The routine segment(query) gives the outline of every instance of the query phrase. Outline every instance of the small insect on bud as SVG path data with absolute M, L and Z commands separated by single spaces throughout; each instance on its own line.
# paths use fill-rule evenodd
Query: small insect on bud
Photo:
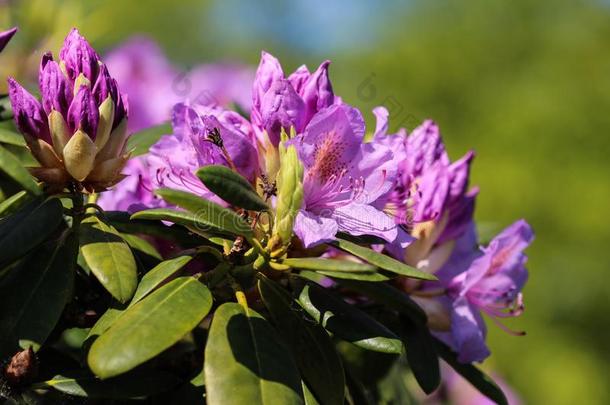
M 34 352 L 30 346 L 28 349 L 16 353 L 11 359 L 9 363 L 3 371 L 4 377 L 10 385 L 14 387 L 23 385 L 32 381 L 36 376 L 38 372 L 38 361 Z
M 218 128 L 214 128 L 210 131 L 209 131 L 207 136 L 205 140 L 212 143 L 220 148 L 223 148 L 223 141 L 220 132 Z

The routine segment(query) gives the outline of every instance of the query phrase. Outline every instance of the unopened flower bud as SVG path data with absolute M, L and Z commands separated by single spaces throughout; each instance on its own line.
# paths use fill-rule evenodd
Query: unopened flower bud
M 78 130 L 71 138 L 64 148 L 63 153 L 65 168 L 72 177 L 78 181 L 83 181 L 89 174 L 92 170 L 94 165 L 97 149 L 94 143 L 91 139 L 85 132 Z
M 287 149 L 282 142 L 279 146 L 280 160 L 280 168 L 277 179 L 277 184 L 278 190 L 276 210 L 276 220 L 274 224 L 273 234 L 280 237 L 284 245 L 288 245 L 292 238 L 294 221 L 303 201 L 303 167 L 298 158 L 296 150 L 294 146 L 289 146 Z
M 63 158 L 63 150 L 70 139 L 71 134 L 68 128 L 68 126 L 62 114 L 57 111 L 53 110 L 49 115 L 49 125 L 54 149 L 59 156 Z

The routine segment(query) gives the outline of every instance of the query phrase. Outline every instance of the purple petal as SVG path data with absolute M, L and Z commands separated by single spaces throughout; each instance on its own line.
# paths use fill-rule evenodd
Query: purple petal
M 93 139 L 95 139 L 99 118 L 98 107 L 89 88 L 85 86 L 81 86 L 71 104 L 68 111 L 68 124 L 71 130 L 74 132 L 80 128 L 82 130 Z
M 145 158 L 135 158 L 129 160 L 121 173 L 128 176 L 120 182 L 112 189 L 100 194 L 98 204 L 105 210 L 127 211 L 133 213 L 144 209 L 158 207 L 162 205 L 162 200 L 155 195 L 152 191 L 152 184 L 150 176 L 150 172 L 147 164 Z
M 15 123 L 21 132 L 43 140 L 50 144 L 52 143 L 48 127 L 48 119 L 39 101 L 24 88 L 12 78 L 8 78 L 9 96 L 12 106 Z
M 458 361 L 464 363 L 481 362 L 491 354 L 485 343 L 486 331 L 485 324 L 479 312 L 470 306 L 468 302 L 465 298 L 460 298 L 453 302 L 453 310 L 451 320 L 451 334 L 453 338 L 453 345 L 458 354 Z
M 398 235 L 398 228 L 393 219 L 386 214 L 369 205 L 356 203 L 351 203 L 342 207 L 336 208 L 332 214 L 332 218 L 337 222 L 340 230 L 354 236 L 365 235 L 370 235 L 379 237 L 389 242 L 394 241 Z
M 261 54 L 261 59 L 257 71 L 256 70 L 253 86 L 253 114 L 259 114 L 263 98 L 266 92 L 270 89 L 272 84 L 276 81 L 284 78 L 284 73 L 278 60 L 270 54 L 264 51 Z
M 293 141 L 306 168 L 322 171 L 317 174 L 323 179 L 348 168 L 353 159 L 359 151 L 364 136 L 365 126 L 362 116 L 357 109 L 344 105 L 336 105 L 328 108 L 316 114 L 306 128 L 302 136 L 298 137 Z M 313 168 L 314 164 L 318 167 Z
M 288 80 L 281 79 L 274 82 L 261 99 L 260 114 L 262 127 L 266 130 L 273 145 L 279 144 L 281 128 L 285 128 L 288 133 L 290 128 L 294 126 L 298 132 L 302 131 L 304 123 L 304 112 L 305 106 L 302 100 L 297 94 Z
M 310 78 L 311 74 L 308 69 L 305 65 L 302 65 L 289 76 L 288 79 L 292 86 L 298 94 L 302 94 L 303 88 L 305 84 L 308 80 Z
M 305 248 L 309 248 L 322 243 L 329 242 L 335 239 L 335 236 L 338 230 L 338 226 L 334 219 L 318 216 L 303 210 L 300 210 L 295 219 L 294 226 L 294 232 L 302 242 Z
M 42 97 L 42 105 L 47 114 L 50 114 L 53 109 L 66 116 L 73 97 L 73 92 L 71 86 L 56 62 L 48 59 L 45 63 L 43 57 L 43 63 L 44 67 L 39 77 L 39 84 Z
M 334 104 L 335 99 L 332 87 L 328 75 L 328 68 L 331 62 L 327 60 L 321 64 L 318 68 L 308 79 L 299 93 L 305 104 L 305 122 L 307 122 L 319 111 Z
M 441 139 L 438 127 L 433 121 L 428 120 L 418 127 L 411 133 L 407 139 L 407 148 L 408 154 L 407 169 L 412 176 L 420 176 L 426 169 L 439 162 L 443 165 L 449 165 L 449 158 L 446 153 L 444 146 Z
M 353 179 L 361 179 L 363 184 L 361 192 L 356 194 L 354 201 L 367 204 L 372 203 L 381 198 L 391 190 L 396 176 L 398 163 L 394 158 L 392 150 L 381 144 L 376 142 L 369 142 L 361 145 L 359 153 L 354 159 L 355 165 L 349 169 L 349 176 Z
M 421 176 L 417 188 L 416 205 L 413 220 L 416 222 L 423 222 L 431 220 L 438 220 L 444 211 L 448 196 L 450 181 L 450 176 L 445 166 L 438 165 L 429 169 Z
M 11 29 L 6 31 L 0 32 L 0 52 L 2 51 L 17 31 L 17 27 L 15 27 Z
M 81 72 L 92 84 L 96 81 L 99 69 L 99 62 L 100 58 L 84 37 L 81 36 L 76 28 L 73 28 L 65 39 L 59 55 L 60 59 L 64 61 L 67 75 L 70 80 L 74 81 Z
M 387 135 L 388 129 L 388 125 L 389 111 L 384 107 L 380 106 L 373 109 L 373 113 L 376 118 L 376 128 L 374 134 L 374 138 Z

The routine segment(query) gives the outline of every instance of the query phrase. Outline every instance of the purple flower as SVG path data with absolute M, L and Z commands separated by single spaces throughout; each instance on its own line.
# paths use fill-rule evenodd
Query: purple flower
M 15 27 L 11 29 L 6 31 L 0 32 L 0 52 L 2 51 L 17 31 L 17 27 Z
M 262 144 L 266 145 L 265 131 L 273 147 L 279 143 L 281 128 L 287 129 L 294 127 L 298 134 L 302 132 L 316 113 L 332 105 L 337 104 L 341 101 L 334 95 L 328 74 L 329 61 L 323 62 L 314 73 L 310 73 L 306 66 L 302 66 L 287 78 L 285 77 L 279 61 L 274 57 L 266 52 L 262 52 L 261 59 L 253 85 L 251 121 L 255 130 L 257 137 Z
M 9 78 L 9 93 L 17 126 L 24 136 L 29 147 L 41 166 L 30 170 L 36 177 L 60 190 L 70 181 L 80 182 L 87 191 L 102 190 L 122 179 L 120 172 L 128 157 L 124 150 L 127 136 L 126 125 L 127 107 L 114 80 L 93 49 L 74 28 L 68 35 L 60 52 L 60 60 L 56 63 L 51 53 L 43 54 L 39 72 L 39 85 L 42 98 L 42 104 L 13 79 Z
M 252 69 L 236 64 L 221 64 L 201 65 L 186 73 L 181 72 L 171 64 L 157 44 L 152 39 L 145 37 L 134 37 L 106 55 L 106 63 L 123 90 L 129 95 L 130 118 L 129 130 L 136 131 L 170 120 L 173 106 L 181 101 L 190 100 L 195 104 L 214 106 L 227 106 L 234 101 L 249 113 L 251 102 L 251 86 L 254 75 Z
M 303 206 L 296 218 L 294 231 L 307 248 L 323 242 L 334 240 L 335 234 L 340 231 L 355 235 L 374 235 L 389 241 L 395 240 L 398 235 L 398 228 L 392 218 L 373 206 L 374 202 L 390 190 L 396 170 L 393 164 L 393 155 L 391 150 L 384 146 L 372 143 L 362 143 L 365 129 L 363 118 L 358 110 L 343 104 L 329 107 L 317 113 L 302 133 L 289 142 L 297 147 L 299 157 L 304 166 L 304 199 Z
M 486 329 L 481 314 L 486 314 L 504 329 L 508 331 L 496 318 L 519 316 L 523 310 L 522 289 L 529 276 L 525 267 L 527 258 L 522 251 L 533 241 L 533 233 L 531 227 L 523 220 L 519 220 L 507 228 L 494 238 L 487 247 L 480 250 L 476 249 L 476 235 L 472 224 L 469 229 L 458 241 L 450 259 L 436 274 L 445 289 L 445 296 L 441 299 L 449 310 L 451 318 L 450 331 L 436 334 L 459 353 L 458 359 L 462 362 L 483 361 L 490 353 L 485 343 Z M 431 289 L 439 287 L 427 282 L 427 287 Z
M 248 121 L 237 113 L 219 108 L 181 103 L 176 105 L 173 112 L 173 134 L 162 137 L 138 163 L 130 163 L 128 167 L 129 174 L 137 175 L 137 180 L 121 182 L 112 190 L 106 193 L 102 203 L 104 208 L 127 209 L 131 212 L 149 207 L 161 206 L 165 204 L 154 196 L 153 189 L 166 187 L 188 191 L 223 204 L 214 194 L 207 190 L 195 174 L 196 170 L 204 165 L 219 164 L 232 167 L 253 182 L 257 174 L 258 158 L 252 141 L 253 137 L 252 128 Z M 222 141 L 222 147 L 211 141 L 210 134 L 217 131 Z
M 451 163 L 443 145 L 437 125 L 427 120 L 407 137 L 404 129 L 393 135 L 387 135 L 387 111 L 382 106 L 374 110 L 378 122 L 373 142 L 389 147 L 394 151 L 398 171 L 392 191 L 385 200 L 377 202 L 387 212 L 393 215 L 397 223 L 409 230 L 411 235 L 417 238 L 417 242 L 410 244 L 406 251 L 395 243 L 387 247 L 390 253 L 415 266 L 427 256 L 433 247 L 458 238 L 463 234 L 471 221 L 474 208 L 474 202 L 478 189 L 468 190 L 469 168 L 475 153 L 470 152 L 458 161 Z

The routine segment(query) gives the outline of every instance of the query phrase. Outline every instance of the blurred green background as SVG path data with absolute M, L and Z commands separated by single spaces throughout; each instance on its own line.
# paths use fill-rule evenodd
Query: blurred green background
M 1 75 L 16 74 L 9 61 L 30 56 L 32 69 L 36 71 L 41 50 L 56 50 L 69 27 L 76 26 L 102 51 L 137 33 L 149 34 L 159 42 L 172 60 L 186 68 L 202 62 L 230 60 L 256 64 L 262 48 L 279 57 L 288 72 L 305 62 L 312 68 L 325 59 L 332 59 L 331 76 L 336 91 L 347 102 L 362 108 L 371 124 L 371 108 L 384 103 L 393 115 L 392 127 L 406 126 L 410 129 L 427 117 L 438 121 L 453 159 L 473 147 L 477 153 L 472 182 L 481 187 L 476 218 L 488 229 L 498 230 L 522 216 L 536 229 L 537 239 L 529 251 L 530 280 L 525 290 L 526 313 L 508 324 L 514 329 L 526 329 L 527 337 L 511 337 L 489 322 L 492 356 L 485 364 L 501 373 L 529 404 L 609 404 L 610 303 L 607 277 L 610 267 L 610 2 L 600 0 L 424 1 L 385 2 L 300 0 L 287 3 L 276 1 L 253 2 L 184 0 L 127 2 L 118 0 L 0 2 L 0 27 L 18 24 L 22 30 L 0 62 Z

